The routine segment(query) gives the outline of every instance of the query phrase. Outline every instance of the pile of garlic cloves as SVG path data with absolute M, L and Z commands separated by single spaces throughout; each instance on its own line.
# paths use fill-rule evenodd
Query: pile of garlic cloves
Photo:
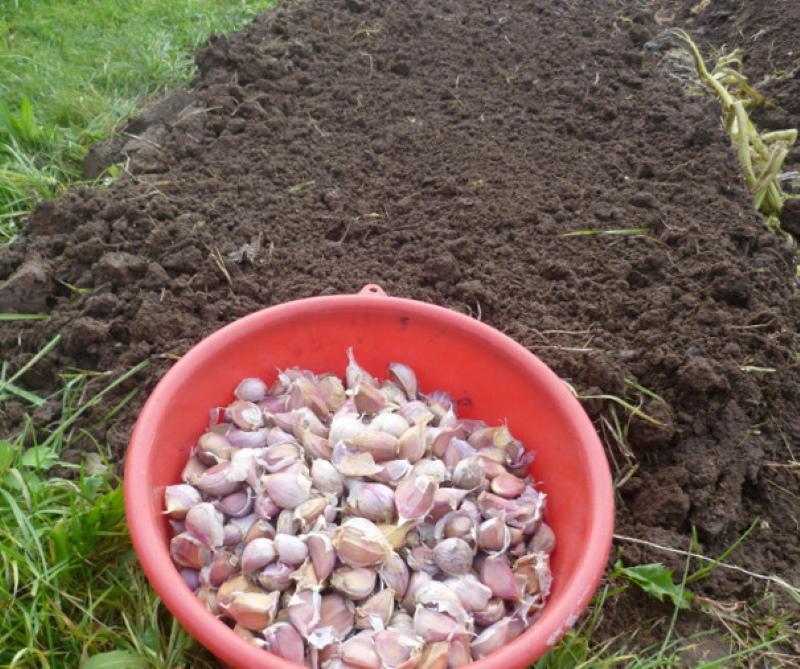
M 389 364 L 389 379 L 381 382 L 359 366 L 349 349 L 345 380 L 295 368 L 282 371 L 271 388 L 258 378 L 245 378 L 235 390 L 236 400 L 227 407 L 212 410 L 210 429 L 199 438 L 179 483 L 165 488 L 165 507 L 172 528 L 171 555 L 185 581 L 209 610 L 230 624 L 237 633 L 255 645 L 281 657 L 315 669 L 441 669 L 461 666 L 486 656 L 523 633 L 543 607 L 551 585 L 549 558 L 556 542 L 552 531 L 543 520 L 545 500 L 526 475 L 532 456 L 504 425 L 491 427 L 479 420 L 460 419 L 447 392 L 420 393 L 414 371 L 401 363 Z

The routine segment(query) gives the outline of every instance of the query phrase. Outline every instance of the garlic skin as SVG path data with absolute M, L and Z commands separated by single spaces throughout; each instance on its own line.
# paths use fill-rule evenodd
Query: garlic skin
M 459 417 L 457 404 L 446 391 L 421 392 L 414 370 L 400 362 L 390 362 L 387 380 L 380 380 L 359 365 L 351 348 L 344 379 L 296 368 L 282 370 L 271 387 L 256 375 L 242 380 L 235 389 L 233 403 L 211 410 L 211 427 L 200 436 L 181 474 L 182 482 L 164 488 L 164 508 L 171 531 L 170 552 L 179 576 L 214 615 L 222 617 L 240 638 L 287 661 L 317 669 L 451 669 L 484 659 L 525 632 L 546 604 L 552 583 L 550 556 L 556 547 L 556 535 L 545 519 L 546 498 L 527 474 L 533 456 L 505 425 L 492 426 L 481 420 Z

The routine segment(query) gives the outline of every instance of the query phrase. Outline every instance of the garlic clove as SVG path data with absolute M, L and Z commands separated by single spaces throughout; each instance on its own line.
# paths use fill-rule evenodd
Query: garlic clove
M 446 641 L 442 641 L 428 644 L 424 646 L 415 669 L 447 669 L 449 660 L 449 643 Z
M 458 463 L 465 459 L 476 455 L 476 451 L 464 440 L 457 438 L 453 438 L 448 445 L 443 456 L 443 460 L 448 470 L 453 471 Z
M 360 633 L 348 639 L 341 645 L 340 652 L 340 657 L 346 666 L 355 669 L 381 669 L 382 665 L 371 634 Z
M 495 494 L 508 499 L 512 499 L 516 498 L 522 493 L 525 488 L 525 482 L 512 474 L 504 473 L 493 478 L 491 484 L 491 490 Z
M 223 545 L 224 535 L 224 518 L 222 514 L 217 511 L 212 503 L 204 502 L 194 506 L 186 513 L 185 522 L 187 531 L 196 537 L 211 549 L 215 548 Z
M 271 473 L 276 473 L 281 472 L 302 459 L 302 454 L 297 445 L 291 442 L 282 442 L 265 448 L 258 459 L 259 463 L 264 465 L 267 470 Z
M 375 647 L 383 666 L 389 669 L 397 669 L 419 655 L 422 648 L 422 644 L 413 633 L 413 628 L 408 634 L 393 630 L 387 630 L 377 631 L 374 636 Z
M 213 558 L 209 565 L 204 568 L 204 572 L 205 581 L 212 587 L 218 587 L 238 572 L 240 564 L 239 558 L 231 553 L 226 551 L 219 551 Z
M 357 410 L 361 413 L 370 414 L 375 414 L 379 412 L 388 405 L 388 401 L 382 391 L 374 385 L 367 383 L 361 382 L 352 390 L 352 397 Z
M 317 630 L 325 628 L 329 628 L 333 638 L 336 640 L 342 640 L 352 631 L 354 624 L 355 608 L 352 602 L 336 592 L 322 596 L 321 600 L 320 615 L 320 620 Z
M 361 453 L 369 453 L 373 458 L 376 463 L 383 462 L 396 458 L 397 454 L 397 438 L 388 433 L 384 432 L 361 431 L 362 432 L 346 441 L 356 450 Z
M 474 611 L 474 619 L 476 624 L 480 626 L 485 627 L 497 622 L 505 616 L 506 612 L 506 606 L 502 599 L 496 598 L 492 598 L 483 609 Z
M 334 375 L 325 375 L 319 378 L 317 386 L 320 395 L 330 411 L 334 412 L 339 410 L 346 400 L 346 396 L 344 387 L 340 379 Z
M 447 478 L 447 469 L 442 461 L 428 458 L 425 458 L 415 463 L 412 469 L 411 476 L 429 476 L 439 483 L 444 482 Z
M 213 432 L 207 432 L 199 437 L 196 447 L 196 457 L 205 464 L 212 466 L 221 462 L 230 460 L 232 445 L 230 441 L 223 435 Z
M 496 555 L 490 556 L 485 559 L 481 568 L 481 581 L 490 588 L 495 596 L 505 600 L 519 600 L 522 595 L 517 581 L 505 555 Z
M 408 568 L 404 560 L 395 552 L 391 552 L 386 558 L 379 568 L 378 573 L 382 581 L 386 587 L 394 592 L 396 599 L 401 600 L 404 596 L 408 587 L 409 581 L 409 575 Z
M 466 513 L 460 510 L 458 511 L 450 511 L 440 518 L 434 525 L 434 540 L 439 541 L 444 538 L 459 537 L 469 540 L 473 539 L 473 532 L 475 525 L 473 519 Z
M 427 451 L 427 421 L 422 420 L 399 435 L 397 445 L 398 455 L 411 463 L 415 463 L 423 458 Z
M 233 471 L 231 463 L 227 462 L 222 462 L 207 469 L 192 479 L 192 484 L 205 494 L 216 497 L 224 496 L 232 493 L 241 487 L 243 479 L 239 480 L 232 478 Z
M 321 610 L 321 597 L 319 592 L 311 590 L 299 590 L 293 594 L 289 600 L 287 608 L 288 617 L 290 621 L 303 638 L 307 638 L 309 635 L 319 623 Z
M 333 538 L 333 544 L 339 559 L 346 564 L 355 567 L 365 567 L 381 563 L 393 549 L 378 527 L 368 520 L 363 518 L 356 517 L 345 520 L 337 529 Z
M 415 522 L 424 518 L 433 507 L 435 495 L 438 489 L 438 483 L 432 478 L 428 476 L 417 476 L 413 476 L 405 480 L 398 485 L 395 491 L 395 504 L 401 525 L 410 522 Z
M 235 596 L 241 593 L 261 593 L 260 589 L 249 581 L 245 576 L 239 575 L 231 578 L 224 582 L 218 589 L 216 593 L 216 599 L 219 606 L 223 608 L 230 604 Z
M 238 491 L 226 496 L 218 501 L 215 506 L 219 511 L 228 516 L 235 517 L 241 517 L 249 515 L 252 511 L 254 507 L 254 495 L 250 487 L 245 490 Z
M 229 523 L 224 526 L 223 546 L 230 547 L 236 546 L 238 544 L 243 540 L 244 536 L 242 530 L 236 525 L 232 523 Z
M 363 517 L 375 522 L 390 522 L 394 516 L 394 491 L 386 485 L 375 483 L 366 483 L 356 482 L 351 486 L 346 504 L 347 511 L 353 515 Z
M 416 598 L 419 591 L 433 580 L 427 572 L 421 571 L 413 571 L 410 576 L 406 590 L 401 603 L 404 609 L 410 614 L 414 613 L 416 605 Z
M 422 544 L 407 551 L 406 556 L 407 563 L 410 569 L 417 571 L 423 571 L 433 575 L 437 574 L 438 568 L 433 561 L 433 549 L 426 545 Z
M 460 624 L 465 625 L 469 622 L 470 618 L 457 595 L 453 592 L 449 590 L 443 582 L 435 580 L 431 580 L 418 589 L 415 596 L 415 603 L 429 609 L 446 614 Z
M 370 596 L 374 589 L 376 580 L 376 572 L 372 569 L 364 567 L 341 567 L 333 571 L 331 578 L 331 586 L 335 589 L 354 601 L 359 601 L 365 599 Z
M 298 537 L 287 534 L 276 534 L 274 541 L 274 546 L 280 561 L 289 565 L 298 565 L 305 561 L 308 556 L 308 549 L 305 542 Z
M 380 462 L 381 470 L 372 477 L 386 483 L 396 485 L 400 481 L 407 476 L 411 470 L 411 466 L 408 460 L 400 459 L 386 461 L 381 463 Z
M 508 549 L 511 540 L 509 528 L 505 525 L 504 514 L 500 515 L 485 521 L 478 527 L 478 545 L 482 550 L 492 552 L 502 552 Z
M 328 438 L 331 444 L 335 445 L 342 441 L 346 441 L 352 439 L 366 430 L 364 425 L 356 414 L 345 413 L 334 416 L 331 422 Z
M 372 455 L 368 453 L 351 453 L 348 448 L 345 442 L 339 442 L 334 448 L 332 456 L 332 462 L 334 466 L 341 475 L 347 477 L 351 477 L 374 476 L 382 470 L 382 467 L 376 464 Z
M 403 363 L 391 362 L 388 366 L 388 370 L 390 375 L 397 383 L 404 392 L 406 396 L 409 400 L 416 400 L 418 389 L 417 379 L 413 369 Z
M 299 530 L 300 526 L 300 521 L 295 515 L 293 510 L 289 509 L 283 509 L 278 515 L 276 523 L 276 534 L 281 534 L 295 536 Z
M 277 505 L 285 509 L 293 509 L 309 499 L 311 488 L 311 480 L 305 476 L 286 472 L 266 476 L 264 480 L 266 492 Z
M 249 377 L 244 379 L 239 383 L 234 391 L 234 395 L 240 400 L 251 402 L 259 402 L 265 399 L 268 394 L 268 387 L 261 379 L 253 377 Z
M 307 408 L 314 412 L 319 419 L 326 420 L 330 417 L 330 410 L 324 398 L 314 383 L 305 378 L 298 378 L 292 382 L 288 394 L 287 408 L 291 410 L 295 410 L 303 408 Z
M 415 633 L 427 642 L 445 641 L 450 639 L 455 635 L 466 631 L 453 618 L 446 614 L 429 609 L 421 605 L 417 605 L 414 615 L 414 627 Z
M 397 413 L 389 411 L 384 411 L 376 415 L 369 424 L 369 430 L 377 432 L 383 432 L 397 438 L 406 432 L 410 426 L 407 420 Z
M 253 540 L 260 537 L 264 537 L 272 539 L 275 535 L 275 529 L 267 520 L 259 519 L 249 525 L 249 528 L 245 531 L 244 543 L 248 544 Z M 236 520 L 232 518 L 232 522 Z
M 381 591 L 371 596 L 360 606 L 356 608 L 355 621 L 356 628 L 363 629 L 371 629 L 377 631 L 383 630 L 388 625 L 394 611 L 395 595 L 394 591 L 390 588 L 386 588 Z
M 300 522 L 301 530 L 308 531 L 314 523 L 322 514 L 330 501 L 327 497 L 314 497 L 299 505 L 295 508 L 293 514 L 294 518 Z
M 272 540 L 263 536 L 252 540 L 244 546 L 241 556 L 241 568 L 243 573 L 250 574 L 262 569 L 275 560 L 278 555 Z
M 426 402 L 428 407 L 438 419 L 454 408 L 454 403 L 450 394 L 442 390 L 434 390 L 426 396 Z
M 291 662 L 302 665 L 304 660 L 304 655 L 305 651 L 304 646 L 303 639 L 293 625 L 287 622 L 277 622 L 266 628 L 263 632 L 265 642 L 264 647 L 267 651 Z
M 344 477 L 339 473 L 334 465 L 326 460 L 315 459 L 312 463 L 311 470 L 311 475 L 313 486 L 321 492 L 337 495 L 341 495 L 344 490 Z
M 317 577 L 321 582 L 329 577 L 336 563 L 336 556 L 331 538 L 327 534 L 319 533 L 313 533 L 308 535 L 306 541 L 309 553 Z
M 164 495 L 165 499 L 166 514 L 171 518 L 176 519 L 183 519 L 191 508 L 202 502 L 201 494 L 192 486 L 187 484 L 178 484 L 166 486 Z
M 404 610 L 400 609 L 395 611 L 387 628 L 388 629 L 405 635 L 414 636 L 413 623 L 413 618 Z
M 207 545 L 195 536 L 187 532 L 184 532 L 172 538 L 170 542 L 170 551 L 173 561 L 180 566 L 195 569 L 200 569 L 210 562 L 211 558 L 211 551 Z
M 359 365 L 355 358 L 352 347 L 347 349 L 348 363 L 345 374 L 347 389 L 354 389 L 359 383 L 366 383 L 373 386 L 377 385 L 376 379 Z
M 458 508 L 462 500 L 465 498 L 469 491 L 457 488 L 439 488 L 435 494 L 433 506 L 429 513 L 429 519 L 434 523 L 448 513 Z
M 259 583 L 265 590 L 281 592 L 287 590 L 292 584 L 291 574 L 295 571 L 293 567 L 289 565 L 275 561 L 270 563 L 258 574 L 257 579 Z
M 392 523 L 385 523 L 378 526 L 391 547 L 396 550 L 400 548 L 405 544 L 407 536 L 412 526 L 407 525 L 399 526 Z
M 451 576 L 457 576 L 469 573 L 472 568 L 472 563 L 474 555 L 472 550 L 468 543 L 462 539 L 453 537 L 445 539 L 439 542 L 433 550 L 432 555 L 433 561 L 442 572 Z
M 484 610 L 488 606 L 493 593 L 491 589 L 479 581 L 477 577 L 473 574 L 465 574 L 458 577 L 447 579 L 444 583 L 451 591 L 455 593 L 464 608 L 468 612 L 472 612 Z
M 534 533 L 528 545 L 528 551 L 532 553 L 543 553 L 550 554 L 555 549 L 556 543 L 555 535 L 551 527 L 545 523 L 541 523 L 538 530 Z
M 208 468 L 198 459 L 196 455 L 191 455 L 188 460 L 182 471 L 181 480 L 185 483 L 194 486 L 199 478 Z
M 472 641 L 471 648 L 473 656 L 477 659 L 483 658 L 502 647 L 507 643 L 510 618 L 503 618 L 488 627 Z
M 279 596 L 278 592 L 262 593 L 243 592 L 234 595 L 231 602 L 223 608 L 225 614 L 244 628 L 250 630 L 259 630 L 263 629 L 271 624 L 278 610 Z
M 221 612 L 219 608 L 218 601 L 217 591 L 210 586 L 201 584 L 194 594 L 214 616 L 219 616 Z
M 261 407 L 251 401 L 236 400 L 226 408 L 226 417 L 238 427 L 243 430 L 249 431 L 253 431 L 263 427 L 264 423 L 263 415 Z
M 397 413 L 407 420 L 411 425 L 420 424 L 427 424 L 432 422 L 435 418 L 434 414 L 430 411 L 425 403 L 418 400 L 412 400 L 400 407 Z
M 315 434 L 308 429 L 301 428 L 300 433 L 301 442 L 308 457 L 313 460 L 320 459 L 329 460 L 332 454 L 332 450 L 327 438 Z
M 247 431 L 231 426 L 226 432 L 225 437 L 230 443 L 233 448 L 244 449 L 259 449 L 268 446 L 268 431 L 264 428 L 252 431 Z
M 181 577 L 189 588 L 193 591 L 197 589 L 200 585 L 200 573 L 197 569 L 187 568 L 181 568 L 180 573 Z
M 470 664 L 473 660 L 470 644 L 470 637 L 465 634 L 454 637 L 450 642 L 448 656 L 448 668 L 452 669 Z

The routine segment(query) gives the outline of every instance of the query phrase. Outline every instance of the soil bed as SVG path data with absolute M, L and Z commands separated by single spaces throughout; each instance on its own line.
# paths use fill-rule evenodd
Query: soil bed
M 639 468 L 619 490 L 618 533 L 685 549 L 694 526 L 706 554 L 717 555 L 758 518 L 761 522 L 730 560 L 749 569 L 800 581 L 797 499 L 800 483 L 788 444 L 800 446 L 797 325 L 800 312 L 792 245 L 766 231 L 751 207 L 711 97 L 687 96 L 679 82 L 664 77 L 642 44 L 663 27 L 626 4 L 420 0 L 396 3 L 322 0 L 263 16 L 246 30 L 213 40 L 198 53 L 199 75 L 182 111 L 149 116 L 145 139 L 128 145 L 131 174 L 104 190 L 79 189 L 35 211 L 23 240 L 0 251 L 0 310 L 48 311 L 49 321 L 0 325 L 0 345 L 15 369 L 57 332 L 64 336 L 60 347 L 26 375 L 25 386 L 40 391 L 58 387 L 57 372 L 72 367 L 120 373 L 145 357 L 153 357 L 140 393 L 116 418 L 108 437 L 121 460 L 132 423 L 144 397 L 173 360 L 204 335 L 255 309 L 305 296 L 353 292 L 374 281 L 391 294 L 429 301 L 480 317 L 530 348 L 584 395 L 614 395 L 638 402 L 662 427 L 633 418 L 627 435 Z M 735 572 L 717 571 L 695 589 L 722 600 L 751 599 L 763 585 Z M 681 558 L 624 544 L 629 561 L 663 561 L 681 571 Z M 2 409 L 0 432 L 14 431 L 25 407 L 8 402 Z M 572 231 L 644 228 L 642 234 L 564 236 Z M 585 407 L 598 422 L 614 404 L 588 399 Z M 98 405 L 88 419 L 96 421 L 120 400 L 119 394 Z M 657 393 L 664 401 L 640 395 L 627 379 Z M 37 410 L 39 421 L 57 418 L 57 406 Z M 625 463 L 619 447 L 608 439 L 614 462 Z M 89 290 L 78 296 L 66 284 Z

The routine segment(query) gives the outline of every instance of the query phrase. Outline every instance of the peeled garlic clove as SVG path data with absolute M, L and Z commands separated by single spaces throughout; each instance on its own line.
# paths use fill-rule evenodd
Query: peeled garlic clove
M 457 438 L 453 438 L 449 443 L 443 456 L 443 460 L 447 468 L 452 471 L 459 462 L 476 454 L 475 450 L 464 440 Z
M 473 660 L 470 644 L 469 636 L 465 634 L 457 636 L 450 641 L 448 657 L 448 667 L 452 669 L 470 664 Z
M 274 540 L 274 546 L 280 561 L 289 565 L 300 565 L 308 556 L 308 549 L 304 541 L 298 537 L 287 534 L 277 534 Z
M 293 509 L 309 499 L 311 492 L 311 480 L 305 476 L 288 472 L 282 472 L 268 476 L 264 478 L 266 492 L 277 505 L 285 509 Z
M 525 488 L 525 482 L 513 475 L 508 473 L 504 473 L 492 478 L 491 487 L 492 492 L 499 496 L 509 499 L 513 499 L 519 496 Z
M 216 504 L 216 508 L 221 512 L 232 517 L 241 517 L 249 515 L 252 511 L 254 506 L 254 496 L 251 489 L 248 487 L 246 491 L 238 491 L 224 497 Z
M 493 593 L 490 588 L 481 583 L 473 574 L 467 574 L 454 578 L 447 579 L 444 583 L 451 591 L 455 593 L 465 610 L 469 612 L 473 612 L 483 610 L 488 606 Z
M 297 591 L 290 599 L 287 609 L 289 619 L 294 626 L 304 639 L 308 636 L 318 624 L 320 619 L 321 605 L 321 596 L 318 592 L 310 590 Z
M 402 363 L 393 362 L 388 365 L 389 374 L 397 383 L 402 389 L 409 400 L 415 400 L 417 396 L 418 386 L 416 376 L 413 370 L 408 366 Z
M 211 559 L 211 551 L 207 544 L 188 532 L 184 532 L 172 538 L 170 542 L 170 551 L 173 561 L 180 566 L 198 570 L 208 564 Z
M 471 648 L 473 655 L 476 659 L 480 659 L 488 655 L 502 647 L 507 643 L 508 638 L 509 618 L 504 618 L 488 627 L 472 641 Z
M 371 431 L 382 432 L 386 433 L 396 438 L 400 437 L 403 434 L 410 428 L 409 423 L 402 416 L 397 413 L 388 411 L 384 411 L 376 415 L 370 423 L 369 427 Z
M 362 431 L 361 433 L 349 439 L 348 443 L 359 452 L 364 453 L 369 453 L 373 458 L 376 463 L 394 459 L 397 455 L 397 439 L 390 434 L 383 432 Z
M 375 647 L 383 666 L 389 669 L 397 669 L 420 653 L 422 645 L 414 635 L 412 629 L 410 634 L 406 634 L 393 630 L 376 631 L 374 638 Z
M 224 538 L 224 519 L 222 514 L 217 511 L 211 503 L 205 502 L 193 506 L 187 513 L 185 519 L 186 529 L 206 545 L 213 549 L 222 545 Z
M 381 470 L 372 477 L 385 483 L 396 484 L 406 476 L 411 470 L 411 464 L 406 460 L 398 459 L 381 462 Z
M 339 442 L 333 450 L 332 459 L 333 464 L 336 469 L 342 476 L 355 478 L 365 476 L 374 476 L 382 470 L 382 467 L 376 464 L 372 455 L 368 453 L 351 453 L 344 442 Z
M 427 450 L 427 441 L 426 437 L 427 427 L 427 421 L 422 421 L 409 428 L 398 437 L 397 445 L 398 455 L 409 462 L 414 463 L 423 458 Z
M 259 537 L 246 544 L 241 555 L 241 568 L 243 573 L 248 574 L 261 570 L 276 559 L 277 553 L 273 542 L 270 538 Z
M 505 555 L 497 555 L 495 556 L 490 556 L 485 559 L 481 568 L 481 581 L 490 588 L 495 596 L 507 600 L 519 600 L 522 595 L 517 581 Z
M 496 598 L 492 598 L 484 608 L 474 612 L 473 616 L 476 624 L 480 626 L 486 627 L 501 620 L 506 614 L 506 608 L 502 599 Z
M 203 501 L 200 494 L 193 486 L 186 484 L 178 484 L 167 486 L 164 494 L 165 498 L 166 514 L 175 519 L 183 519 L 191 508 Z
M 332 540 L 328 535 L 320 533 L 313 533 L 308 535 L 306 541 L 310 557 L 317 577 L 319 581 L 323 581 L 329 577 L 336 563 L 336 554 L 334 550 Z
M 221 497 L 232 493 L 241 487 L 243 480 L 235 480 L 232 476 L 233 471 L 231 463 L 227 462 L 223 462 L 207 469 L 193 478 L 193 485 L 205 494 L 215 497 Z
M 279 596 L 278 592 L 264 593 L 256 593 L 246 592 L 235 595 L 230 603 L 225 608 L 226 614 L 245 629 L 254 630 L 259 630 L 263 629 L 271 624 L 278 610 Z
M 244 379 L 239 383 L 234 391 L 234 395 L 240 400 L 251 402 L 259 402 L 265 399 L 268 393 L 268 387 L 261 379 L 253 377 L 249 377 Z
M 428 642 L 444 641 L 450 639 L 455 635 L 466 631 L 453 618 L 446 614 L 431 610 L 421 605 L 417 605 L 414 615 L 414 629 L 416 634 Z
M 363 517 L 375 522 L 390 522 L 394 516 L 394 491 L 386 485 L 375 483 L 365 483 L 355 482 L 351 488 L 347 500 L 347 511 L 353 515 Z
M 369 520 L 357 517 L 345 520 L 335 533 L 333 539 L 333 544 L 337 555 L 345 564 L 355 567 L 366 567 L 380 563 L 392 552 L 392 548 L 378 527 Z
M 376 573 L 373 569 L 354 567 L 342 567 L 335 570 L 331 576 L 331 586 L 355 602 L 365 599 L 370 596 L 374 589 L 376 580 Z
M 248 431 L 252 431 L 263 427 L 264 423 L 262 409 L 256 403 L 240 400 L 235 401 L 226 408 L 226 415 L 238 428 Z
M 366 383 L 374 386 L 378 383 L 372 375 L 371 375 L 358 364 L 355 358 L 352 347 L 347 349 L 348 363 L 345 374 L 347 389 L 354 389 L 359 383 Z
M 403 608 L 409 613 L 413 613 L 417 603 L 416 598 L 420 590 L 433 581 L 428 572 L 420 571 L 413 571 L 410 576 L 408 584 L 402 602 Z
M 541 523 L 538 530 L 534 533 L 528 545 L 528 551 L 532 553 L 542 553 L 549 554 L 554 550 L 556 543 L 555 535 L 550 526 L 545 523 Z
M 478 546 L 483 550 L 493 552 L 501 552 L 507 550 L 511 540 L 509 529 L 505 523 L 503 514 L 482 522 L 478 529 Z
M 469 545 L 463 539 L 457 538 L 448 538 L 438 543 L 433 550 L 432 557 L 434 562 L 440 570 L 449 575 L 454 576 L 465 574 L 470 572 L 472 568 L 473 552 Z
M 407 589 L 409 582 L 409 574 L 407 566 L 404 560 L 397 553 L 391 552 L 380 566 L 378 573 L 383 583 L 394 592 L 395 596 L 398 600 L 402 599 Z
M 399 518 L 399 524 L 421 520 L 430 512 L 434 504 L 434 498 L 438 489 L 438 483 L 432 478 L 428 476 L 414 476 L 400 483 L 395 492 L 395 504 Z
M 376 650 L 374 642 L 371 635 L 362 635 L 363 633 L 352 637 L 343 643 L 340 649 L 340 658 L 347 666 L 356 669 L 382 669 L 381 660 Z
M 331 463 L 326 460 L 315 459 L 312 463 L 311 470 L 311 475 L 313 486 L 321 492 L 333 494 L 338 496 L 342 494 L 344 490 L 344 478 Z
M 385 589 L 370 597 L 360 606 L 356 608 L 355 626 L 360 629 L 371 629 L 377 631 L 383 630 L 388 625 L 394 610 L 394 605 L 395 593 L 390 587 Z
M 263 631 L 265 644 L 264 647 L 267 651 L 292 662 L 302 665 L 304 660 L 304 646 L 303 639 L 291 623 L 284 622 L 278 622 L 271 625 Z
M 234 575 L 239 570 L 240 561 L 238 557 L 226 551 L 221 551 L 214 556 L 210 564 L 204 568 L 206 582 L 213 587 L 218 587 Z
M 257 579 L 259 583 L 265 590 L 281 592 L 289 588 L 292 584 L 291 576 L 294 571 L 293 567 L 280 562 L 270 562 L 258 575 Z
M 205 464 L 211 466 L 230 459 L 232 444 L 225 436 L 214 432 L 207 432 L 201 436 L 198 440 L 196 448 L 196 456 Z

